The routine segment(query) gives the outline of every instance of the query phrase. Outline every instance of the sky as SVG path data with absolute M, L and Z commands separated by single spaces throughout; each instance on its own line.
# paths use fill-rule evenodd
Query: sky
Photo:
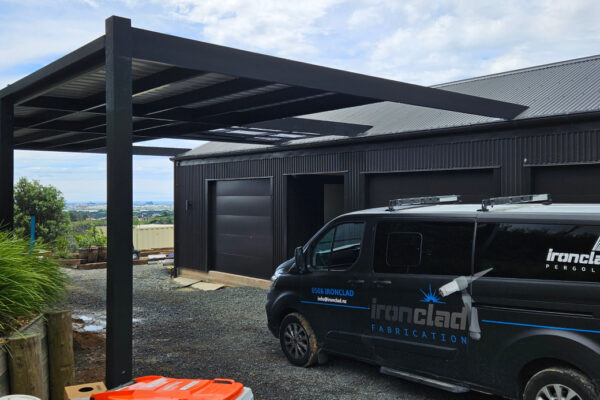
M 451 0 L 428 1 L 416 0 L 189 0 L 0 0 L 0 87 L 4 87 L 103 34 L 105 18 L 114 15 L 130 18 L 133 26 L 223 45 L 417 84 L 428 85 L 581 57 L 600 54 L 600 0 L 541 1 Z M 104 155 L 47 152 L 15 151 L 15 178 L 25 177 L 58 187 L 68 202 L 104 201 L 106 196 L 106 160 Z M 165 157 L 134 156 L 134 201 L 169 201 L 173 199 L 173 164 Z M 189 148 L 203 143 L 191 141 L 161 140 L 142 144 Z

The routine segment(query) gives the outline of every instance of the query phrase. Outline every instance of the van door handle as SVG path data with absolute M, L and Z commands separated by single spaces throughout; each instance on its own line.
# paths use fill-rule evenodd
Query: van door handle
M 392 284 L 392 281 L 390 280 L 377 280 L 373 281 L 373 283 L 378 286 L 387 286 Z
M 348 280 L 347 283 L 350 284 L 364 284 L 365 282 L 365 280 L 359 279 L 355 280 Z

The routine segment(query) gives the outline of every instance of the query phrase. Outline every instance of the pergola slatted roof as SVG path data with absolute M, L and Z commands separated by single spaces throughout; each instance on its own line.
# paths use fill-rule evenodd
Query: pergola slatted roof
M 354 136 L 371 128 L 365 125 L 324 122 L 320 128 L 318 121 L 300 120 L 297 116 L 384 101 L 391 101 L 508 119 L 513 118 L 527 107 L 523 106 L 388 80 L 242 51 L 138 29 L 132 27 L 132 89 L 133 143 L 160 138 L 170 138 L 267 144 L 276 144 L 293 139 L 322 135 Z M 0 91 L 0 97 L 12 98 L 14 105 L 14 149 L 100 152 L 106 145 L 106 90 L 105 35 L 30 76 Z M 134 152 L 151 153 L 151 150 L 135 147 Z M 174 148 L 172 153 L 183 152 Z
M 527 108 L 521 105 L 367 76 L 214 45 L 134 28 L 128 19 L 113 17 L 106 20 L 106 34 L 0 91 L 0 226 L 11 228 L 13 220 L 14 149 L 85 152 L 107 152 L 107 236 L 108 240 L 106 382 L 110 388 L 129 381 L 132 374 L 132 270 L 131 260 L 132 238 L 132 154 L 174 155 L 185 150 L 136 146 L 131 144 L 159 138 L 196 139 L 229 142 L 278 144 L 287 140 L 324 135 L 354 136 L 369 129 L 370 125 L 342 123 L 301 118 L 303 115 L 387 101 L 506 119 L 512 119 Z

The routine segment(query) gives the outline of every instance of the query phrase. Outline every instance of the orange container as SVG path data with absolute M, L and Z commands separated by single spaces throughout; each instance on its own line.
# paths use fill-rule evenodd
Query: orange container
M 93 395 L 90 400 L 132 400 L 136 399 L 175 400 L 253 400 L 253 395 L 251 390 L 240 383 L 230 379 L 198 380 L 200 379 L 176 379 L 159 376 L 147 376 L 136 378 L 134 383 L 119 389 Z

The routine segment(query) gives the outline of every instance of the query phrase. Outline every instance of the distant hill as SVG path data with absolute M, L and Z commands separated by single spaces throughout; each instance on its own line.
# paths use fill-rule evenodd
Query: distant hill
M 106 206 L 106 201 L 91 201 L 83 202 L 66 202 L 67 206 Z M 166 206 L 173 205 L 173 201 L 135 201 L 132 203 L 134 206 L 155 205 L 164 205 Z

